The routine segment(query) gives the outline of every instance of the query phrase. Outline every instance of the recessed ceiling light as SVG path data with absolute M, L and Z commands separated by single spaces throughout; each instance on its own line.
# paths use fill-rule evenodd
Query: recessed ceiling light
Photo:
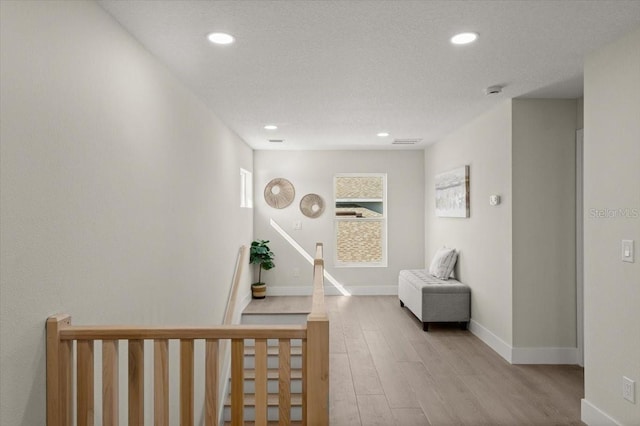
M 264 129 L 269 130 L 276 130 L 279 128 L 275 125 L 266 125 L 265 124 Z
M 380 137 L 385 137 L 389 136 L 389 133 L 387 132 L 381 132 L 377 133 L 377 136 Z
M 235 40 L 235 38 L 229 34 L 217 32 L 214 32 L 209 34 L 208 33 L 207 37 L 209 41 L 215 44 L 225 45 L 232 44 Z
M 457 34 L 451 38 L 451 43 L 456 44 L 466 44 L 471 43 L 477 40 L 478 36 L 478 33 L 470 32 L 463 32 L 465 33 L 461 33 Z

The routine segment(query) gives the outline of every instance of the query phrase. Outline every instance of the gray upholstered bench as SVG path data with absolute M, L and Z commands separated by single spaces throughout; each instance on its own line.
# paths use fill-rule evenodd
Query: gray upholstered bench
M 405 306 L 413 312 L 423 324 L 423 330 L 428 332 L 428 323 L 433 322 L 459 322 L 465 330 L 470 319 L 470 287 L 454 279 L 442 280 L 431 276 L 427 270 L 401 270 L 399 276 L 399 282 L 398 293 L 401 307 Z

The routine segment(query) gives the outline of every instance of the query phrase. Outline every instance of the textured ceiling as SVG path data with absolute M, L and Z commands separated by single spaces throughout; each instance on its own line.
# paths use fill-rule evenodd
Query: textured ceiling
M 136 1 L 104 0 L 99 3 L 230 126 L 254 149 L 307 149 L 390 148 L 393 138 L 421 138 L 421 145 L 434 142 L 504 99 L 518 97 L 549 97 L 574 98 L 582 96 L 582 72 L 585 55 L 640 26 L 640 1 L 201 1 Z M 237 39 L 232 46 L 214 46 L 204 38 L 211 31 L 231 32 Z M 448 38 L 460 31 L 476 31 L 481 36 L 474 45 L 452 46 Z M 495 84 L 506 85 L 502 94 L 485 96 L 482 89 Z M 265 124 L 276 124 L 280 128 L 274 132 L 262 129 Z M 376 137 L 381 130 L 391 133 L 388 138 Z M 269 143 L 267 139 L 285 139 L 283 144 Z

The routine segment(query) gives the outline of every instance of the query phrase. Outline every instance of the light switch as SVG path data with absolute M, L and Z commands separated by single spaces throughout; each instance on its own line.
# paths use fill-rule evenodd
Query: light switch
M 294 221 L 293 225 L 293 229 L 296 230 L 301 230 L 302 228 L 302 221 Z
M 627 262 L 634 263 L 634 240 L 622 240 L 622 261 Z

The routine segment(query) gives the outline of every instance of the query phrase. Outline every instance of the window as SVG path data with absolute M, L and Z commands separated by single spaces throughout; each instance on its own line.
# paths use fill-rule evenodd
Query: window
M 334 177 L 335 211 L 336 261 L 336 266 L 351 267 L 387 267 L 387 251 L 386 246 L 387 234 L 386 193 L 386 174 L 339 174 Z
M 253 197 L 252 178 L 252 174 L 251 172 L 241 168 L 240 171 L 240 182 L 241 194 L 240 207 L 247 208 L 253 208 Z

